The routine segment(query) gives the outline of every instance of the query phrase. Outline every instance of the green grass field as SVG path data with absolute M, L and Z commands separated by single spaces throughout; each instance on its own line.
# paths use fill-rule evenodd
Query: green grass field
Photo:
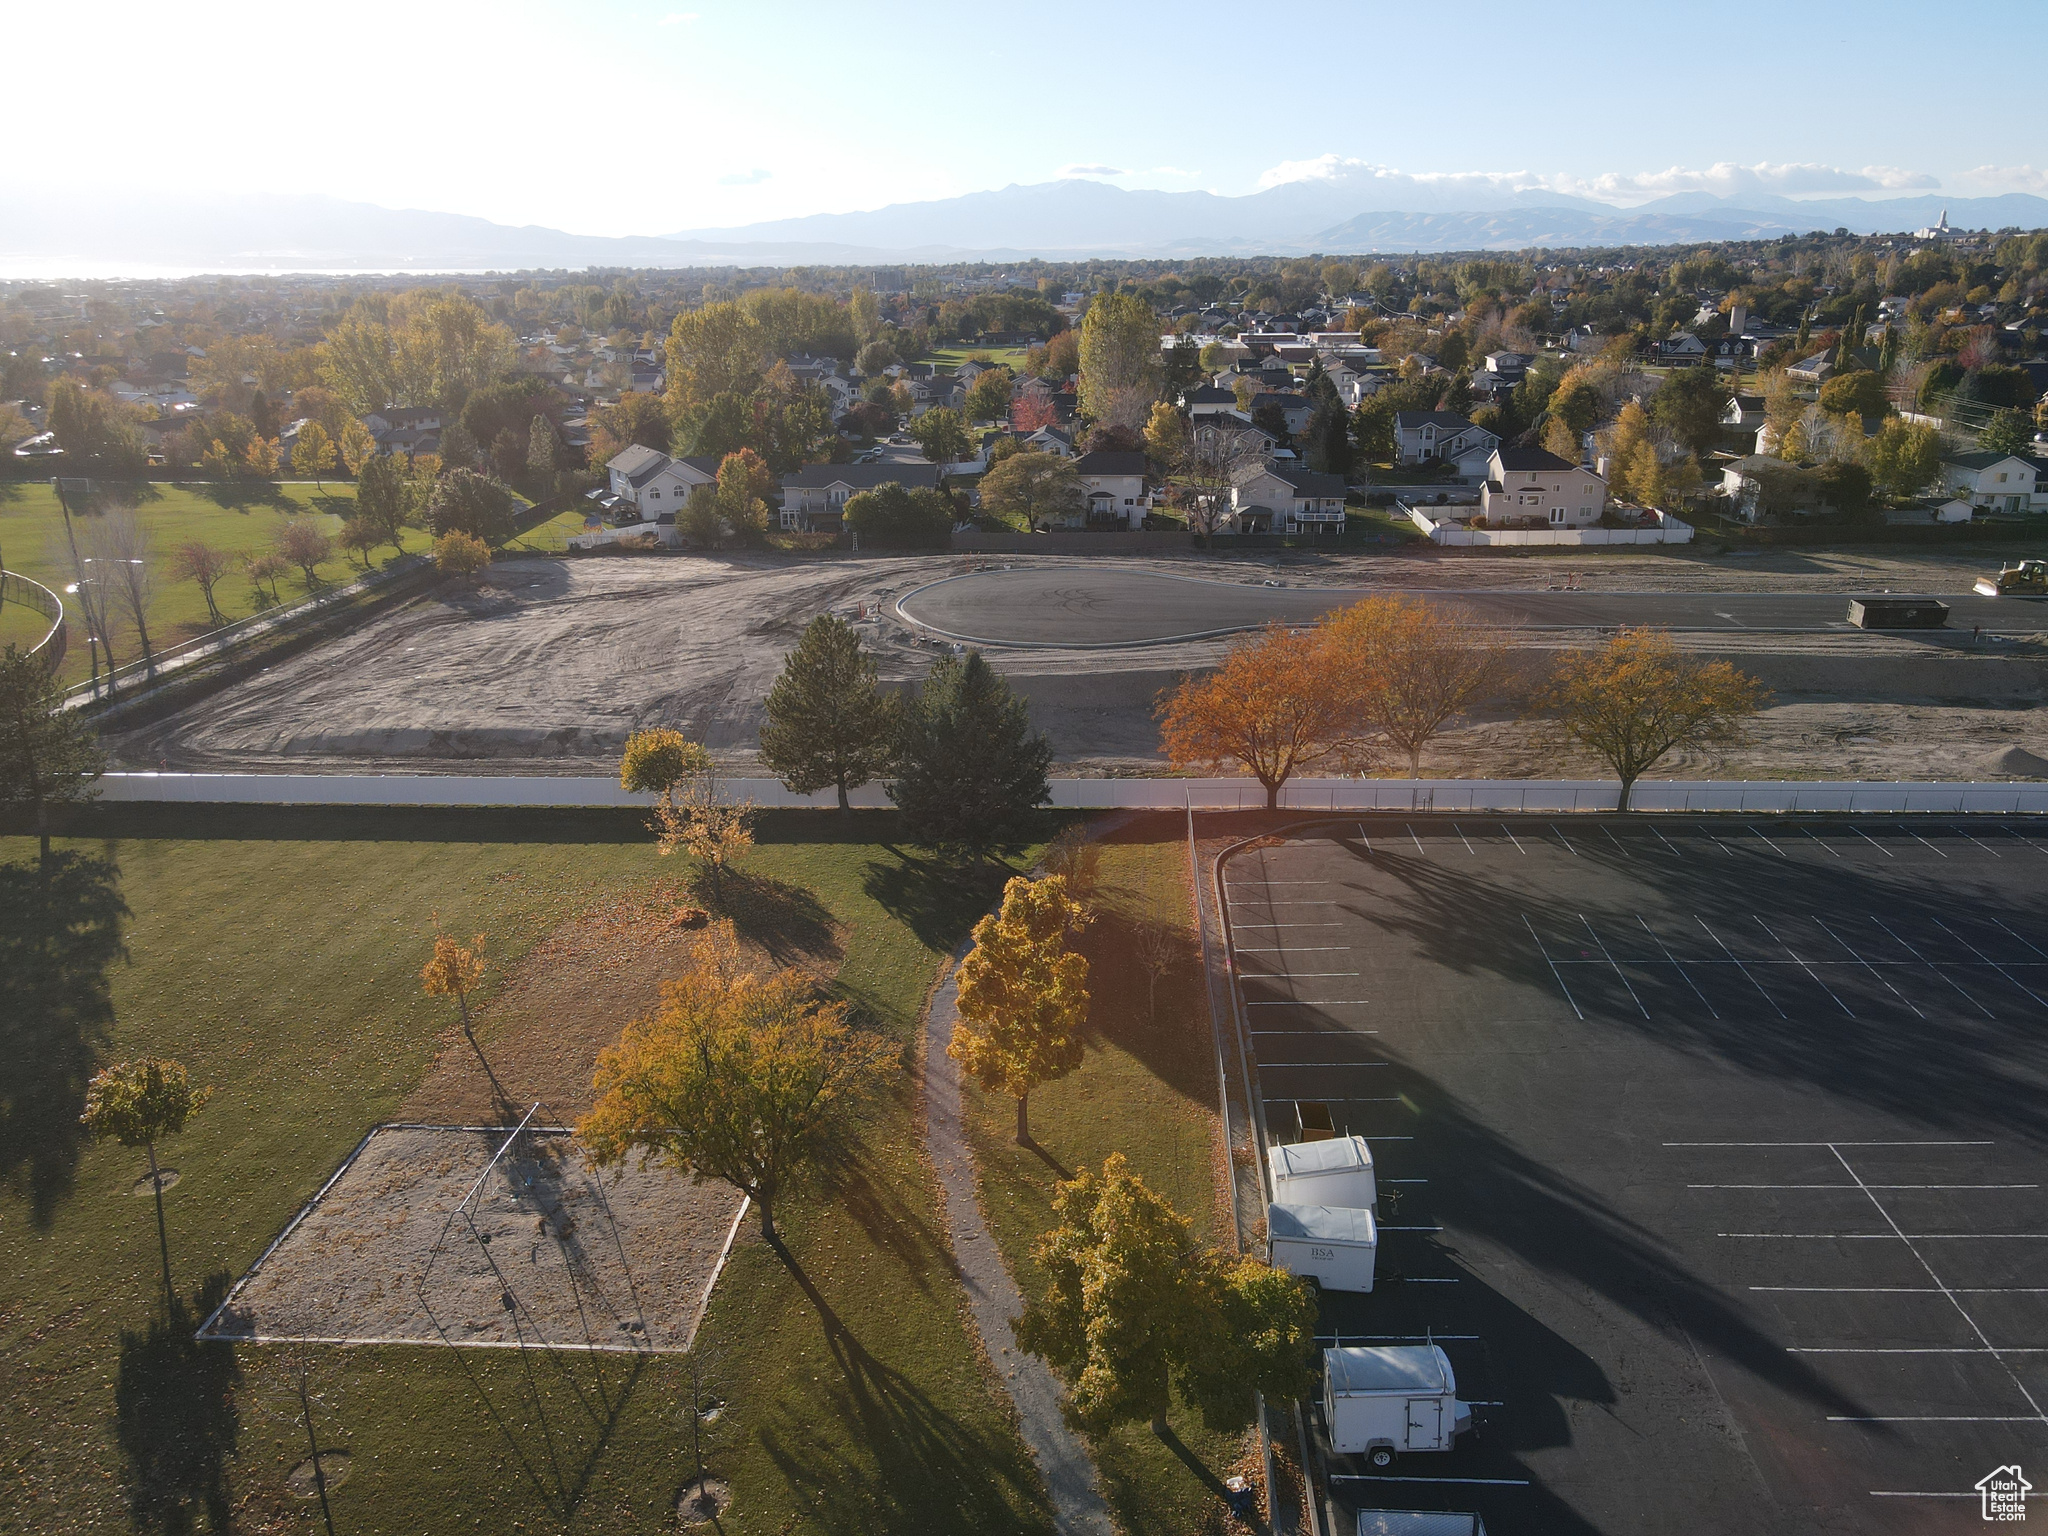
M 266 552 L 283 518 L 308 513 L 321 517 L 325 530 L 334 535 L 354 505 L 354 485 L 345 480 L 250 485 L 152 482 L 140 486 L 134 509 L 150 535 L 158 565 L 151 639 L 161 646 L 210 629 L 205 602 L 195 583 L 173 579 L 168 563 L 179 543 L 199 538 L 239 555 Z M 0 482 L 0 550 L 10 567 L 60 592 L 74 580 L 56 491 L 47 483 Z M 245 617 L 258 609 L 250 580 L 238 570 L 221 580 L 215 597 L 228 620 Z M 60 679 L 69 683 L 89 675 L 89 658 L 82 631 L 76 630 Z M 339 550 L 316 573 L 327 584 L 344 584 L 362 572 Z M 123 662 L 140 659 L 131 627 L 116 630 L 117 658 Z M 288 601 L 304 594 L 303 582 L 295 571 L 279 581 L 280 596 Z M 431 541 L 423 530 L 409 529 L 404 538 L 407 552 L 423 551 Z M 74 523 L 82 541 L 91 518 L 74 508 Z M 372 553 L 378 564 L 392 557 L 388 546 Z
M 594 904 L 675 876 L 632 815 L 105 808 L 86 813 L 46 885 L 28 839 L 0 839 L 0 1223 L 10 1242 L 0 1292 L 0 1530 L 307 1530 L 320 1524 L 316 1506 L 286 1490 L 285 1473 L 304 1457 L 283 1350 L 192 1344 L 191 1328 L 373 1124 L 392 1116 L 451 1034 L 449 1010 L 417 989 L 435 912 L 452 933 L 488 932 L 494 975 Z M 735 1490 L 726 1532 L 1038 1532 L 1050 1528 L 1041 1486 L 967 1329 L 919 1136 L 914 1075 L 905 1071 L 831 1197 L 801 1200 L 780 1213 L 803 1284 L 757 1241 L 737 1246 L 699 1338 L 706 1385 L 729 1405 L 706 1435 L 709 1463 Z M 353 1475 L 331 1493 L 337 1531 L 644 1532 L 672 1527 L 671 1503 L 690 1475 L 686 1365 L 676 1357 L 533 1357 L 483 1350 L 362 1347 L 306 1355 L 323 1445 L 349 1451 Z M 845 941 L 836 987 L 869 1023 L 909 1042 L 940 958 L 988 903 L 999 877 L 958 880 L 892 844 L 893 816 L 864 812 L 849 825 L 801 814 L 766 817 L 744 871 L 778 898 L 747 910 L 743 931 L 772 945 L 777 923 L 831 921 Z M 163 1153 L 183 1179 L 164 1196 L 182 1313 L 164 1317 L 151 1201 L 133 1196 L 141 1152 L 79 1143 L 75 1121 L 85 1078 L 97 1063 L 147 1052 L 177 1056 L 218 1096 Z
M 961 345 L 929 351 L 916 360 L 931 363 L 947 368 L 956 368 L 970 358 L 984 353 L 998 365 L 1009 368 L 1014 372 L 1021 371 L 1025 365 L 1027 349 L 1017 347 L 999 348 L 987 348 Z
M 1073 1172 L 1120 1151 L 1144 1180 L 1194 1221 L 1198 1239 L 1228 1249 L 1233 1239 L 1228 1211 L 1219 1204 L 1220 1159 L 1213 1047 L 1191 924 L 1185 843 L 1167 826 L 1156 841 L 1111 841 L 1103 846 L 1092 923 L 1080 942 L 1091 961 L 1090 1041 L 1085 1063 L 1075 1074 L 1035 1091 L 1030 1100 L 1031 1130 L 1045 1156 L 1015 1144 L 1014 1099 L 985 1094 L 968 1079 L 969 1128 L 982 1176 L 982 1203 L 997 1243 L 1026 1297 L 1042 1295 L 1044 1276 L 1031 1257 L 1032 1246 L 1057 1222 L 1051 1203 L 1057 1175 L 1046 1158 Z M 1106 1497 L 1129 1536 L 1224 1532 L 1231 1527 L 1220 1499 L 1147 1425 L 1124 1426 L 1093 1443 Z M 1219 1478 L 1239 1469 L 1254 1437 L 1206 1431 L 1196 1413 L 1178 1408 L 1168 1420 L 1187 1450 Z M 1181 936 L 1153 997 L 1134 939 L 1145 923 L 1163 923 Z

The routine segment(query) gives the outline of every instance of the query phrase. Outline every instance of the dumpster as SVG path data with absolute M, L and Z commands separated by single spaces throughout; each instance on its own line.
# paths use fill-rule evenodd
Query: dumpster
M 1471 1408 L 1457 1400 L 1455 1377 L 1446 1354 L 1435 1344 L 1333 1348 L 1324 1350 L 1324 1411 L 1332 1451 L 1342 1455 L 1365 1455 L 1376 1468 L 1390 1465 L 1396 1453 L 1450 1451 L 1457 1436 L 1471 1428 Z
M 1479 1515 L 1461 1513 L 1374 1510 L 1362 1510 L 1358 1512 L 1357 1536 L 1486 1536 L 1486 1529 Z
M 1950 611 L 1946 604 L 1932 597 L 1883 594 L 1854 597 L 1849 601 L 1848 621 L 1867 630 L 1892 629 L 1939 628 L 1947 624 Z
M 1376 1207 L 1376 1186 L 1373 1158 L 1365 1137 L 1353 1135 L 1325 1141 L 1296 1143 L 1273 1149 L 1270 1160 L 1276 1201 L 1294 1206 L 1312 1204 L 1369 1209 Z
M 1268 1207 L 1268 1262 L 1274 1267 L 1317 1282 L 1324 1289 L 1367 1293 L 1373 1290 L 1377 1232 L 1370 1210 L 1316 1205 L 1290 1205 L 1275 1203 Z

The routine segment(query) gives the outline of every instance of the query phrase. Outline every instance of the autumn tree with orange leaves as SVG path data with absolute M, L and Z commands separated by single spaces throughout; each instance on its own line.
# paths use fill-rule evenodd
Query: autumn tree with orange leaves
M 1268 809 L 1277 808 L 1278 792 L 1295 773 L 1324 764 L 1353 764 L 1366 755 L 1338 659 L 1323 630 L 1293 631 L 1275 623 L 1234 647 L 1222 666 L 1206 678 L 1187 678 L 1158 704 L 1163 747 L 1173 768 L 1217 769 L 1232 763 L 1243 767 L 1265 787 Z
M 1444 728 L 1484 698 L 1500 691 L 1509 679 L 1511 635 L 1505 630 L 1482 627 L 1469 610 L 1416 598 L 1383 594 L 1328 616 L 1321 625 L 1332 652 L 1332 670 L 1351 694 L 1351 724 L 1358 733 L 1381 740 L 1407 760 L 1411 777 L 1418 777 L 1421 752 Z

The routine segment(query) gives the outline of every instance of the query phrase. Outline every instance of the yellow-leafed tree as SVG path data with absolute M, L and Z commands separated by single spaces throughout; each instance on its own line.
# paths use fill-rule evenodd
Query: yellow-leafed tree
M 1029 1146 L 1028 1097 L 1033 1089 L 1074 1072 L 1084 1059 L 1081 1032 L 1089 1006 L 1087 959 L 1067 949 L 1067 934 L 1087 923 L 1086 913 L 1069 894 L 1065 878 L 1057 875 L 1034 881 L 1019 877 L 1008 882 L 1000 912 L 984 917 L 973 930 L 974 948 L 961 963 L 958 990 L 960 1016 L 947 1052 L 973 1073 L 984 1091 L 1011 1094 L 1017 1101 L 1017 1142 Z
M 1360 747 L 1350 719 L 1349 683 L 1337 673 L 1325 634 L 1291 631 L 1276 623 L 1234 647 L 1221 668 L 1206 678 L 1187 678 L 1158 705 L 1163 747 L 1174 768 L 1240 765 L 1256 777 L 1267 792 L 1267 808 L 1276 808 L 1278 792 L 1294 773 L 1318 764 L 1356 759 Z
M 661 1006 L 652 1016 L 636 1020 L 598 1058 L 595 1079 L 598 1101 L 577 1131 L 600 1165 L 620 1165 L 633 1151 L 699 1179 L 726 1182 L 754 1202 L 765 1239 L 781 1251 L 774 1216 L 779 1200 L 831 1145 L 901 1051 L 893 1042 L 848 1027 L 845 1004 L 817 1000 L 811 978 L 793 970 L 762 976 L 750 969 L 729 920 L 707 928 L 684 975 L 664 986 Z

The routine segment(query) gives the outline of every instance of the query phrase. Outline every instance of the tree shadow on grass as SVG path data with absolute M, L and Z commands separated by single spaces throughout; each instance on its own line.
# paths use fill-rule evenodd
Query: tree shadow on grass
M 894 845 L 885 845 L 896 860 L 893 864 L 871 859 L 863 868 L 863 890 L 930 949 L 949 950 L 988 909 L 1017 870 L 1006 863 L 956 865 Z
M 210 481 L 191 483 L 196 494 L 224 509 L 245 512 L 254 508 L 270 508 L 280 510 L 295 510 L 298 504 L 275 483 L 266 481 Z
M 196 1528 L 195 1514 L 203 1509 L 208 1531 L 227 1531 L 233 1509 L 225 1464 L 234 1454 L 241 1426 L 234 1393 L 242 1371 L 233 1346 L 194 1341 L 194 1329 L 224 1298 L 232 1282 L 226 1270 L 215 1270 L 188 1302 L 177 1297 L 141 1331 L 121 1331 L 115 1388 L 116 1436 L 127 1466 L 127 1500 L 137 1529 L 179 1536 Z
M 88 1080 L 114 1020 L 108 972 L 127 955 L 121 927 L 129 912 L 119 892 L 119 871 L 111 860 L 57 850 L 46 864 L 0 864 L 0 1065 L 0 1183 L 25 1191 L 34 1225 L 45 1228 L 71 1185 L 85 1132 L 78 1122 Z
M 850 1215 L 875 1247 L 894 1258 L 918 1292 L 929 1294 L 933 1270 L 940 1265 L 953 1270 L 948 1239 L 916 1208 L 904 1200 L 889 1169 L 881 1164 L 866 1143 L 852 1143 L 824 1163 L 819 1182 L 825 1199 Z
M 825 1347 L 839 1372 L 838 1381 L 818 1379 L 798 1412 L 761 1427 L 758 1442 L 781 1470 L 809 1521 L 826 1532 L 973 1530 L 979 1532 L 1040 1531 L 1052 1523 L 1037 1470 L 1018 1439 L 987 1437 L 934 1403 L 926 1390 L 870 1353 L 840 1318 L 791 1254 L 777 1247 L 782 1263 L 810 1301 L 823 1327 Z M 837 1419 L 841 1434 L 819 1433 L 820 1420 Z
M 842 948 L 829 911 L 811 891 L 774 878 L 739 869 L 727 869 L 721 880 L 722 893 L 716 901 L 708 873 L 700 869 L 688 886 L 693 898 L 734 923 L 739 936 L 760 946 L 779 965 L 786 966 L 811 961 L 839 959 Z

